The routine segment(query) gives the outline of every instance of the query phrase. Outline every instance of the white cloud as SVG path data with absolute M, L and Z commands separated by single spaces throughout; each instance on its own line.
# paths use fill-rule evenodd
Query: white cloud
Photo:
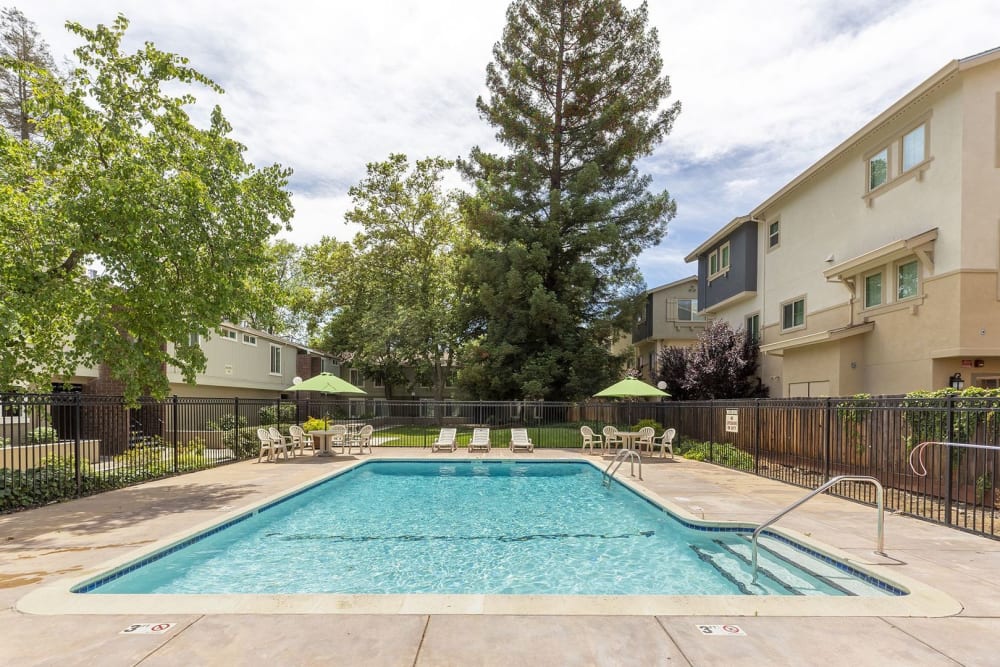
M 479 119 L 473 103 L 484 90 L 485 69 L 494 43 L 501 37 L 507 0 L 368 1 L 361 3 L 235 1 L 51 0 L 22 7 L 47 39 L 57 60 L 80 42 L 61 28 L 67 18 L 89 25 L 111 22 L 119 10 L 131 20 L 130 39 L 133 48 L 148 38 L 163 49 L 189 56 L 192 65 L 216 79 L 228 92 L 218 101 L 257 165 L 278 162 L 296 170 L 291 182 L 297 212 L 290 237 L 298 243 L 315 242 L 324 234 L 348 239 L 353 234 L 341 220 L 349 205 L 347 189 L 363 177 L 365 165 L 399 151 L 414 159 L 429 155 L 466 156 L 473 145 L 495 146 L 494 130 Z M 691 274 L 682 257 L 723 224 L 753 207 L 947 62 L 1000 45 L 1000 3 L 992 0 L 773 0 L 762 4 L 739 0 L 649 0 L 650 21 L 661 37 L 664 69 L 683 108 L 671 136 L 642 165 L 658 189 L 668 188 L 678 202 L 678 214 L 665 241 L 639 258 L 649 285 L 659 285 Z M 201 93 L 200 101 L 215 102 L 215 96 Z

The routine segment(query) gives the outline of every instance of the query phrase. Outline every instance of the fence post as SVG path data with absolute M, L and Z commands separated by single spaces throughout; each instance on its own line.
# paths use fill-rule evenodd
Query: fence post
M 754 398 L 754 412 L 755 422 L 753 451 L 754 463 L 754 474 L 760 476 L 760 461 L 759 463 L 760 453 L 761 427 L 760 420 L 760 398 Z
M 82 393 L 74 393 L 74 448 L 75 476 L 76 496 L 80 498 L 82 491 L 81 464 L 82 453 L 80 432 L 82 427 L 81 416 L 81 409 Z
M 952 518 L 953 504 L 952 500 L 953 490 L 953 486 L 954 458 L 952 448 L 946 446 L 947 456 L 945 487 L 945 522 L 947 526 L 953 523 Z M 953 435 L 953 427 L 954 395 L 948 395 L 946 401 L 947 408 L 946 417 L 946 441 L 952 441 Z
M 178 426 L 179 400 L 176 394 L 172 398 L 172 439 L 173 447 L 174 473 L 177 473 L 179 468 L 178 463 Z
M 239 459 L 240 455 L 239 410 L 239 398 L 234 396 L 234 417 L 233 421 L 234 427 L 233 450 L 234 458 Z
M 824 482 L 831 478 L 831 473 L 830 469 L 831 465 L 831 400 L 828 396 L 825 400 L 825 404 L 823 416 L 824 424 L 823 423 L 824 437 L 824 459 L 823 463 L 824 471 Z

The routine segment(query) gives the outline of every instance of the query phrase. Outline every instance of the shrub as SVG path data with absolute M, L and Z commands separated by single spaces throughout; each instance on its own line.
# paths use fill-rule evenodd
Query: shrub
M 741 470 L 754 470 L 754 459 L 752 455 L 728 443 L 706 442 L 686 440 L 676 447 L 678 453 L 686 459 L 711 462 L 724 466 Z
M 2 448 L 7 447 L 10 443 L 10 439 L 2 437 L 0 437 L 0 448 Z
M 226 431 L 233 431 L 237 426 L 242 427 L 247 426 L 248 422 L 245 417 L 230 413 L 222 416 L 219 420 L 211 421 L 211 420 L 206 423 L 207 428 L 211 430 Z
M 663 431 L 662 425 L 658 422 L 654 420 L 650 419 L 642 419 L 631 428 L 633 432 L 638 430 L 644 427 L 652 427 L 657 434 Z
M 325 430 L 327 422 L 325 420 L 317 418 L 309 417 L 302 425 L 303 430 L 307 432 L 318 430 Z
M 271 405 L 260 408 L 258 413 L 261 424 L 294 423 L 297 416 L 297 406 L 293 403 L 281 403 L 280 408 L 275 405 Z
M 56 442 L 58 438 L 58 435 L 55 429 L 49 426 L 42 426 L 34 429 L 29 435 L 29 441 L 33 444 L 39 444 Z

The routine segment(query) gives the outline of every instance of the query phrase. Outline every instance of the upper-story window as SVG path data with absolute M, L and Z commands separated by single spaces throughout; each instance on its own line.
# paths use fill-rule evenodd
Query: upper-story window
M 770 223 L 768 229 L 768 247 L 769 249 L 777 247 L 780 242 L 780 221 L 775 221 Z
M 353 385 L 360 387 L 362 382 L 361 374 L 359 370 L 355 369 L 351 369 L 349 373 L 350 381 Z
M 677 299 L 677 320 L 690 321 L 694 319 L 694 314 L 697 310 L 697 300 L 691 299 Z
M 864 308 L 872 308 L 883 304 L 883 288 L 882 273 L 878 272 L 865 277 L 864 282 Z
M 282 347 L 272 344 L 270 347 L 270 374 L 275 375 L 281 375 L 281 357 Z
M 235 341 L 239 338 L 235 330 L 227 329 L 222 329 L 221 334 L 222 338 L 226 340 Z
M 195 347 L 200 346 L 200 338 L 199 334 L 195 333 L 191 333 L 189 336 L 189 340 L 188 342 L 190 346 Z
M 804 297 L 782 304 L 782 330 L 788 330 L 798 328 L 804 326 L 804 319 L 805 307 L 804 309 L 805 298 Z
M 871 156 L 868 161 L 868 172 L 869 190 L 874 190 L 887 182 L 889 174 L 888 169 L 888 148 L 884 148 L 876 154 Z
M 712 252 L 709 256 L 709 280 L 730 270 L 730 243 L 727 242 Z
M 918 263 L 915 259 L 897 265 L 896 297 L 899 301 L 917 296 L 919 292 L 919 282 Z
M 242 342 L 245 344 L 255 346 L 257 345 L 257 338 L 255 335 L 244 333 L 243 335 Z
M 923 123 L 903 136 L 902 141 L 902 153 L 901 172 L 905 172 L 924 161 L 927 157 L 926 150 L 927 145 L 926 138 L 927 124 Z

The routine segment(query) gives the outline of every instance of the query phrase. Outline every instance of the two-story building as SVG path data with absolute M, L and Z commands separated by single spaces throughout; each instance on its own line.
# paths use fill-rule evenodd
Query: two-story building
M 633 366 L 647 382 L 653 382 L 657 374 L 659 353 L 666 347 L 685 347 L 694 345 L 707 324 L 705 317 L 699 311 L 697 294 L 698 286 L 696 276 L 692 276 L 647 290 L 644 303 L 631 334 L 631 343 L 634 356 Z M 619 342 L 624 343 L 628 338 L 624 338 Z
M 858 393 L 892 394 L 962 383 L 994 388 L 1000 381 L 1000 49 L 950 62 L 744 216 L 737 217 L 688 254 L 687 261 L 698 261 L 698 294 L 702 314 L 748 328 L 760 338 L 763 379 L 772 396 L 840 396 Z

